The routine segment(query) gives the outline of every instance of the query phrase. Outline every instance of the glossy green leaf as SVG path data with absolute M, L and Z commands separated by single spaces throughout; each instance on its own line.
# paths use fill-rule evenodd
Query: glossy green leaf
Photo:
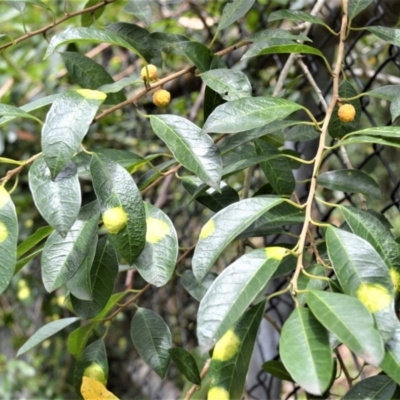
M 377 137 L 398 139 L 399 137 L 399 131 L 397 126 L 382 126 L 378 127 L 374 127 L 361 130 L 352 132 L 348 136 L 349 138 L 360 135 L 365 136 L 375 136 Z
M 283 199 L 275 197 L 260 197 L 258 198 L 246 199 L 235 203 L 225 208 L 211 218 L 202 228 L 192 261 L 193 272 L 197 280 L 201 281 L 214 264 L 218 257 L 227 245 L 235 239 L 239 234 L 270 209 L 282 203 Z
M 4 118 L 9 118 L 9 120 L 16 118 L 23 118 L 32 119 L 36 121 L 39 121 L 36 117 L 23 110 L 20 108 L 10 105 L 4 104 L 0 104 L 0 115 L 6 117 Z
M 173 46 L 185 55 L 197 68 L 201 73 L 208 71 L 211 67 L 214 57 L 215 57 L 211 50 L 205 45 L 201 43 L 193 41 L 187 41 L 183 42 L 179 42 Z
M 232 2 L 226 4 L 222 12 L 222 14 L 218 24 L 218 30 L 224 29 L 245 15 L 250 9 L 254 5 L 255 0 L 235 0 Z
M 398 95 L 394 97 L 390 105 L 390 110 L 392 118 L 392 123 L 400 114 L 400 96 Z
M 99 107 L 106 97 L 103 93 L 86 89 L 82 89 L 75 91 L 68 91 L 54 101 L 46 117 L 46 120 L 42 130 L 42 147 L 45 160 L 51 172 L 51 177 L 54 179 L 57 175 L 66 165 L 78 149 L 83 138 L 86 134 Z
M 373 2 L 373 0 L 349 0 L 348 5 L 348 14 L 350 21 Z
M 105 10 L 105 7 L 101 7 L 97 9 L 96 9 L 94 13 L 85 13 L 81 15 L 81 26 L 84 27 L 88 27 L 95 23 L 101 16 Z M 98 4 L 103 0 L 88 0 L 83 8 L 87 8 Z
M 284 133 L 285 141 L 304 142 L 316 139 L 320 136 L 320 132 L 315 129 L 315 127 L 308 125 L 298 125 L 294 127 L 285 132 Z
M 297 22 L 310 22 L 314 24 L 320 24 L 327 27 L 326 23 L 320 19 L 306 12 L 294 10 L 280 10 L 273 12 L 269 15 L 268 20 L 270 22 L 283 19 L 292 21 Z
M 170 160 L 155 166 L 157 170 L 153 169 L 154 168 L 151 169 L 141 176 L 137 183 L 138 188 L 141 190 L 145 189 L 147 187 L 159 177 L 161 176 L 161 174 L 177 164 L 177 160 L 173 159 L 171 160 Z
M 38 109 L 50 104 L 56 99 L 62 95 L 63 94 L 55 94 L 53 95 L 47 96 L 31 102 L 24 105 L 19 108 L 20 111 L 28 112 L 31 111 Z M 13 120 L 18 117 L 18 113 L 15 115 L 11 115 L 0 118 L 0 127 Z
M 273 29 L 269 28 L 256 32 L 246 39 L 254 43 L 258 43 L 263 42 L 267 40 L 274 39 L 286 39 L 296 41 L 296 40 L 307 41 L 311 41 L 311 39 L 304 35 L 298 34 L 293 34 L 289 31 L 285 29 Z
M 92 266 L 90 270 L 90 280 L 92 296 L 93 300 L 81 300 L 71 294 L 70 296 L 72 305 L 74 310 L 80 318 L 89 319 L 95 317 L 106 305 L 113 291 L 116 278 L 118 274 L 118 261 L 113 247 L 108 241 L 106 236 L 99 240 L 97 246 Z
M 214 110 L 220 105 L 225 103 L 225 100 L 215 91 L 208 86 L 205 87 L 203 106 L 203 121 L 205 121 Z M 220 58 L 214 55 L 209 68 L 210 70 L 215 69 L 227 69 L 227 66 L 224 61 Z
M 280 340 L 280 353 L 281 359 L 286 369 L 297 383 L 307 392 L 316 395 L 320 395 L 328 389 L 331 379 L 333 367 L 333 359 L 327 331 L 313 315 L 309 309 L 300 307 L 295 309 L 283 325 Z
M 357 299 L 343 294 L 312 290 L 308 293 L 307 302 L 310 309 L 323 326 L 332 333 L 353 352 L 367 362 L 373 365 L 378 366 L 383 359 L 384 351 L 383 343 L 380 334 L 376 329 L 372 316 L 364 305 Z
M 100 212 L 99 207 L 97 202 L 92 202 L 82 207 L 77 219 L 65 237 L 62 237 L 58 232 L 53 232 L 48 239 L 43 250 L 42 258 L 41 262 L 43 283 L 46 290 L 51 292 L 58 288 L 68 281 L 76 272 L 86 256 L 97 232 L 97 228 Z
M 274 360 L 272 360 L 265 362 L 262 366 L 263 370 L 269 374 L 281 380 L 285 380 L 287 381 L 294 382 L 293 378 L 292 378 L 285 367 L 282 362 Z
M 183 286 L 188 293 L 194 298 L 199 301 L 203 298 L 207 291 L 218 275 L 213 272 L 209 272 L 200 283 L 197 281 L 192 271 L 187 270 L 181 277 L 181 281 Z
M 291 169 L 287 159 L 283 157 L 278 157 L 276 158 L 272 158 L 261 163 L 261 168 L 267 179 L 276 193 L 280 195 L 291 195 L 295 189 L 296 183 Z M 256 151 L 258 155 L 267 154 L 274 154 L 278 156 L 282 153 L 267 142 L 260 140 L 256 140 L 255 143 Z
M 71 27 L 53 36 L 48 47 L 44 57 L 45 59 L 54 53 L 54 52 L 58 46 L 70 43 L 77 42 L 106 43 L 107 43 L 126 48 L 141 57 L 142 59 L 143 57 L 138 50 L 116 33 L 111 31 L 90 27 L 81 27 L 79 28 Z
M 70 162 L 60 171 L 54 180 L 52 180 L 50 170 L 47 165 L 43 156 L 39 156 L 34 162 L 30 168 L 29 173 L 29 185 L 35 205 L 43 217 L 61 236 L 65 236 L 75 221 L 79 213 L 81 201 L 81 190 L 77 172 L 77 168 L 75 164 Z
M 76 272 L 71 279 L 66 282 L 66 286 L 72 296 L 77 299 L 84 300 L 93 300 L 93 293 L 91 281 L 91 270 L 96 252 L 98 241 L 98 237 L 94 236 L 93 240 L 83 261 Z
M 380 366 L 385 373 L 390 377 L 400 386 L 400 324 L 397 324 L 393 337 L 386 343 L 386 349 L 384 357 L 382 362 Z
M 115 294 L 111 296 L 106 305 L 101 312 L 97 315 L 95 319 L 92 319 L 92 321 L 95 321 L 103 323 L 102 319 L 106 317 L 111 310 L 119 304 L 122 298 L 129 294 L 129 291 L 124 291 Z
M 144 249 L 136 259 L 133 265 L 145 281 L 159 287 L 165 285 L 171 277 L 174 271 L 178 253 L 178 240 L 176 231 L 174 225 L 165 213 L 156 207 L 148 203 L 145 203 L 146 219 L 147 228 L 146 229 L 146 243 Z
M 87 342 L 95 327 L 95 323 L 91 322 L 87 324 L 76 329 L 70 333 L 67 340 L 67 344 L 68 352 L 76 358 L 79 358 L 83 351 L 86 346 Z
M 370 26 L 364 28 L 379 38 L 390 44 L 397 46 L 400 46 L 400 29 L 392 28 L 381 26 Z
M 198 368 L 195 360 L 191 354 L 182 348 L 170 348 L 168 351 L 170 356 L 172 360 L 175 364 L 180 373 L 186 377 L 189 381 L 196 385 L 200 385 L 201 380 Z
M 134 74 L 127 77 L 123 78 L 116 82 L 108 84 L 105 84 L 99 87 L 98 86 L 98 90 L 104 93 L 116 93 L 120 91 L 126 87 L 127 86 L 140 83 L 144 82 L 140 79 L 139 79 L 137 74 Z
M 173 115 L 150 115 L 151 125 L 154 131 L 167 145 L 176 159 L 186 168 L 195 174 L 206 183 L 215 189 L 219 190 L 222 168 L 222 164 L 218 149 L 210 137 L 202 133 L 201 129 L 187 119 Z
M 42 244 L 34 251 L 28 255 L 18 260 L 17 261 L 16 266 L 14 271 L 14 275 L 17 273 L 26 265 L 38 255 L 43 251 L 44 245 L 45 244 Z
M 18 223 L 16 210 L 9 194 L 4 187 L 0 185 L 0 265 L 0 294 L 7 288 L 14 274 L 16 266 L 17 243 L 18 237 Z
M 108 233 L 109 240 L 116 250 L 119 255 L 125 258 L 130 266 L 144 248 L 146 231 L 145 212 L 143 202 L 139 191 L 134 181 L 131 176 L 122 166 L 115 162 L 104 158 L 101 159 L 97 154 L 93 154 L 90 166 L 93 182 L 93 187 L 100 204 L 101 210 L 103 215 L 108 210 L 114 208 L 121 207 L 127 218 L 126 225 L 116 233 Z
M 329 123 L 328 130 L 329 135 L 334 138 L 340 138 L 349 133 L 357 130 L 360 120 L 362 112 L 361 108 L 361 104 L 359 99 L 347 101 L 342 104 L 348 104 L 352 105 L 355 109 L 356 113 L 354 120 L 350 122 L 343 122 L 339 119 L 338 112 L 339 108 L 339 104 L 336 104 L 331 118 Z M 339 96 L 342 98 L 350 98 L 358 95 L 356 90 L 347 80 L 343 80 L 339 86 Z
M 240 200 L 237 192 L 231 187 L 223 181 L 221 181 L 220 188 L 220 192 L 217 192 L 215 189 L 211 188 L 207 190 L 202 194 L 196 196 L 196 200 L 213 211 L 218 212 L 227 206 Z M 191 196 L 195 195 L 202 184 L 202 181 L 196 177 L 189 176 L 182 179 L 182 185 Z
M 20 244 L 17 248 L 17 260 L 34 247 L 53 232 L 53 228 L 49 226 L 45 226 L 45 227 L 38 228 L 35 232 Z
M 92 89 L 97 89 L 101 86 L 107 84 L 114 83 L 113 79 L 103 66 L 94 61 L 90 58 L 76 52 L 63 52 L 61 54 L 67 70 L 73 81 L 83 88 Z M 126 100 L 126 96 L 121 92 L 117 93 L 109 93 L 103 104 L 117 104 Z
M 199 310 L 197 316 L 197 334 L 199 345 L 204 351 L 212 348 L 215 344 L 222 336 L 241 316 L 247 308 L 264 288 L 280 263 L 285 252 L 284 248 L 276 247 L 259 249 L 255 250 L 242 256 L 228 267 L 217 277 L 201 300 Z
M 200 76 L 205 84 L 219 94 L 225 100 L 230 101 L 245 97 L 251 96 L 252 88 L 249 80 L 245 74 L 238 70 L 232 70 L 223 68 L 221 69 L 213 69 L 200 74 Z
M 268 134 L 283 130 L 284 128 L 298 124 L 298 121 L 290 120 L 284 120 L 282 121 L 276 121 L 263 126 L 246 131 L 241 132 L 237 134 L 226 136 L 219 146 L 221 154 L 223 155 L 236 148 L 248 142 L 261 137 Z
M 162 318 L 158 314 L 151 310 L 143 308 L 139 308 L 136 313 L 131 322 L 131 327 L 130 332 L 133 343 L 144 362 L 163 379 L 164 377 L 170 360 L 170 356 L 168 351 L 172 344 L 171 333 L 168 327 Z
M 136 49 L 136 53 L 143 58 L 149 63 L 152 63 L 157 65 L 161 65 L 162 61 L 159 46 L 154 44 L 154 43 L 151 39 L 149 32 L 145 29 L 137 25 L 123 22 L 117 22 L 119 23 L 114 23 L 107 26 L 107 31 L 111 33 L 115 33 L 127 43 L 129 43 L 132 48 Z
M 304 274 L 300 274 L 298 281 L 298 289 L 303 291 L 314 290 L 324 290 L 326 285 L 326 281 L 319 279 L 310 278 Z M 326 276 L 326 268 L 318 264 L 316 264 L 306 269 L 306 272 L 315 276 L 319 276 L 324 277 Z M 300 306 L 305 306 L 307 299 L 307 293 L 299 292 L 297 296 L 298 301 Z
M 309 54 L 316 55 L 325 59 L 323 53 L 319 50 L 313 47 L 306 45 L 302 44 L 290 43 L 275 44 L 275 42 L 270 43 L 264 42 L 268 47 L 263 48 L 256 52 L 252 48 L 247 51 L 242 58 L 242 60 L 250 58 L 256 56 L 271 54 L 285 54 L 289 53 L 304 54 Z M 257 50 L 261 47 L 258 43 Z M 275 39 L 271 39 L 272 42 Z
M 209 116 L 203 127 L 202 133 L 235 133 L 244 131 L 263 126 L 272 122 L 286 117 L 296 111 L 304 107 L 294 102 L 284 99 L 269 97 L 246 97 L 240 99 L 228 102 L 217 107 Z
M 215 347 L 210 367 L 208 374 L 211 378 L 210 391 L 211 394 L 214 387 L 222 388 L 229 393 L 229 399 L 239 399 L 242 397 L 251 357 L 257 337 L 258 330 L 264 313 L 265 306 L 265 302 L 261 302 L 244 313 L 240 319 L 232 328 L 228 334 L 230 338 L 235 337 L 235 344 L 231 352 L 224 352 L 219 355 L 217 346 Z
M 394 311 L 394 290 L 393 285 L 388 268 L 378 253 L 370 243 L 356 235 L 330 226 L 326 232 L 326 239 L 328 254 L 337 277 L 344 292 L 345 293 L 358 298 L 368 309 L 374 316 L 379 331 L 386 343 L 391 338 L 393 334 L 398 321 L 397 317 Z
M 391 399 L 396 389 L 396 384 L 389 376 L 383 375 L 376 375 L 364 379 L 354 385 L 346 394 L 343 398 L 343 400 L 386 400 Z
M 151 24 L 152 19 L 152 15 L 151 2 L 148 0 L 131 0 L 125 5 L 124 10 L 126 12 L 133 15 L 141 21 L 147 26 Z
M 82 353 L 78 359 L 75 365 L 73 376 L 73 383 L 76 391 L 80 394 L 80 389 L 82 382 L 82 377 L 86 368 L 90 366 L 95 363 L 100 366 L 103 371 L 104 375 L 104 380 L 107 381 L 108 377 L 108 363 L 106 349 L 103 339 L 99 339 L 87 346 Z
M 366 95 L 391 101 L 399 94 L 400 90 L 400 85 L 385 85 L 387 86 L 382 86 L 374 89 L 370 91 L 363 93 Z
M 329 171 L 319 175 L 317 179 L 317 184 L 332 190 L 355 193 L 362 193 L 372 198 L 381 198 L 381 192 L 379 186 L 371 176 L 363 171 L 351 169 L 344 169 L 342 170 Z
M 79 318 L 75 317 L 65 318 L 50 322 L 42 327 L 33 334 L 24 344 L 17 352 L 17 357 L 25 353 L 37 345 L 55 334 L 70 325 L 79 320 Z
M 364 136 L 358 135 L 356 136 L 352 136 L 342 141 L 337 143 L 334 147 L 346 146 L 352 144 L 366 143 L 369 144 L 377 144 L 399 148 L 400 148 L 400 139 L 398 138 L 393 138 L 386 139 L 386 137 L 370 136 Z

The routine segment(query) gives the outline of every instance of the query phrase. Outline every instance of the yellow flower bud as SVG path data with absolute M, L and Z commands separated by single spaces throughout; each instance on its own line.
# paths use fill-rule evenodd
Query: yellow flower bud
M 153 95 L 153 103 L 158 107 L 163 107 L 169 104 L 171 97 L 170 93 L 167 90 L 161 89 L 157 90 L 156 90 Z
M 100 382 L 104 385 L 107 383 L 104 371 L 102 367 L 101 367 L 98 363 L 94 362 L 84 370 L 83 376 L 85 376 L 93 379 L 99 382 Z
M 141 71 L 141 79 L 147 83 L 158 80 L 157 68 L 155 65 L 149 64 L 148 65 L 142 68 Z
M 345 104 L 341 106 L 340 105 L 338 112 L 338 116 L 340 120 L 341 121 L 345 123 L 351 122 L 355 119 L 356 113 L 356 111 L 353 105 L 349 104 Z
M 126 226 L 127 220 L 127 215 L 125 211 L 124 211 L 122 207 L 116 207 L 106 210 L 103 214 L 103 222 L 106 229 L 109 233 L 116 234 Z

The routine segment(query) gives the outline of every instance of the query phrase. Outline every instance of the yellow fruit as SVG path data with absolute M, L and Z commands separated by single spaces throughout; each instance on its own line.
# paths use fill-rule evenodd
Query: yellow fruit
M 380 284 L 368 283 L 362 283 L 357 290 L 357 297 L 367 308 L 371 313 L 374 313 L 389 307 L 392 301 L 392 296 L 389 292 L 387 288 Z
M 98 363 L 94 362 L 84 370 L 83 376 L 91 378 L 105 385 L 107 381 L 103 369 Z
M 125 211 L 124 211 L 122 207 L 115 207 L 105 211 L 103 214 L 103 222 L 106 229 L 109 233 L 116 234 L 120 231 L 126 226 L 127 220 L 127 215 Z
M 141 71 L 141 79 L 147 83 L 158 80 L 157 68 L 155 65 L 149 64 L 148 65 L 142 68 Z
M 207 400 L 229 400 L 229 392 L 225 389 L 221 387 L 214 387 L 208 391 L 208 393 Z
M 162 89 L 158 89 L 160 90 L 155 91 L 153 95 L 153 103 L 158 107 L 163 107 L 169 104 L 171 97 L 170 93 L 166 90 Z
M 212 359 L 220 361 L 226 361 L 234 357 L 237 353 L 239 349 L 240 341 L 239 337 L 236 334 L 232 329 L 229 329 L 224 335 L 216 344 L 214 348 Z
M 345 123 L 351 122 L 355 119 L 356 113 L 356 111 L 353 105 L 349 104 L 345 104 L 341 106 L 340 105 L 338 112 L 338 116 L 340 120 L 341 121 Z

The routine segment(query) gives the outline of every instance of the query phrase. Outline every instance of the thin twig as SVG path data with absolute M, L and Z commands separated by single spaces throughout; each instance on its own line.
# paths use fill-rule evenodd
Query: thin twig
M 341 355 L 338 349 L 335 349 L 334 351 L 336 355 L 341 368 L 346 378 L 346 380 L 350 389 L 352 386 L 352 379 L 349 373 Z
M 211 361 L 211 359 L 208 359 L 205 364 L 200 374 L 200 378 L 203 379 L 207 373 L 210 367 Z M 194 384 L 189 390 L 186 395 L 184 399 L 185 400 L 190 400 L 190 399 L 196 390 L 199 385 Z
M 280 335 L 281 333 L 281 329 L 275 320 L 271 318 L 268 314 L 264 314 L 263 316 L 275 329 Z

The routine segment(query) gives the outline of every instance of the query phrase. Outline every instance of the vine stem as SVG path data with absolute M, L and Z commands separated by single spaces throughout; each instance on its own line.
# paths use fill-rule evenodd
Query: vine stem
M 340 33 L 340 38 L 337 57 L 333 75 L 333 92 L 332 99 L 327 110 L 325 120 L 321 130 L 319 145 L 315 158 L 315 162 L 305 209 L 305 219 L 298 243 L 298 257 L 295 271 L 291 280 L 292 294 L 296 296 L 298 279 L 303 267 L 303 254 L 309 225 L 312 219 L 311 214 L 315 194 L 317 185 L 317 177 L 325 148 L 325 144 L 328 130 L 328 126 L 334 110 L 334 108 L 339 98 L 339 81 L 342 63 L 344 58 L 345 50 L 344 43 L 345 45 L 346 34 L 348 21 L 347 10 L 347 0 L 342 0 L 342 23 Z
M 211 359 L 208 359 L 205 364 L 200 374 L 200 375 L 201 381 L 207 373 L 210 367 L 211 361 Z M 190 400 L 190 399 L 196 390 L 199 385 L 194 384 L 189 390 L 186 395 L 184 399 L 185 400 Z

